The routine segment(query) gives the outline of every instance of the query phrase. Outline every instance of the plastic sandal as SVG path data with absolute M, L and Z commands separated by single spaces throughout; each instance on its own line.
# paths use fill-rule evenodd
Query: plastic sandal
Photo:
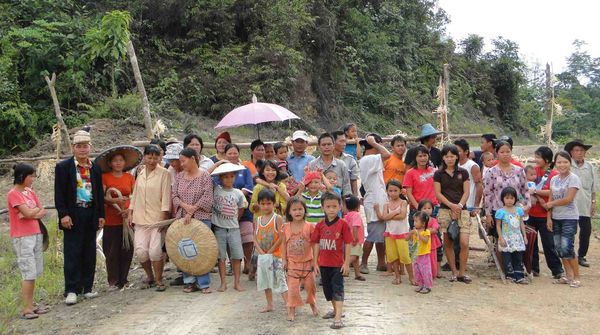
M 340 329 L 344 327 L 344 325 L 342 321 L 334 321 L 330 327 L 332 329 Z
M 431 292 L 431 289 L 429 288 L 425 288 L 425 287 L 421 289 L 418 293 L 425 294 L 427 294 Z
M 165 291 L 167 287 L 166 288 L 165 284 L 161 283 L 156 285 L 156 291 L 159 292 L 163 292 Z
M 555 284 L 569 284 L 569 282 L 568 278 L 563 276 L 564 277 L 561 277 L 553 282 Z
M 26 320 L 30 320 L 37 319 L 39 317 L 38 314 L 31 312 L 29 313 L 24 313 L 20 314 L 20 319 Z
M 457 281 L 457 276 L 453 275 L 449 278 L 450 283 L 451 282 L 453 282 Z
M 361 281 L 366 281 L 366 278 L 363 276 L 358 276 L 354 278 L 356 279 L 354 280 Z
M 200 290 L 198 286 L 195 284 L 186 284 L 183 290 L 184 293 L 190 293 L 195 292 Z M 158 291 L 158 286 L 157 289 Z
M 579 288 L 581 285 L 580 281 L 572 281 L 569 286 L 572 288 Z
M 48 313 L 50 311 L 50 307 L 46 306 L 37 306 L 33 311 L 34 314 L 40 315 Z
M 456 279 L 457 281 L 462 282 L 466 284 L 470 284 L 472 282 L 471 278 L 465 275 L 466 276 L 458 276 Z

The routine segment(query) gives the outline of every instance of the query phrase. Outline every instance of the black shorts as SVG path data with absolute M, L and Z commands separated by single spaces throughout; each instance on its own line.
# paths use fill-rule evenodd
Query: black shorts
M 341 267 L 320 267 L 321 277 L 322 279 L 323 291 L 327 301 L 344 301 L 344 281 L 343 276 L 341 271 Z

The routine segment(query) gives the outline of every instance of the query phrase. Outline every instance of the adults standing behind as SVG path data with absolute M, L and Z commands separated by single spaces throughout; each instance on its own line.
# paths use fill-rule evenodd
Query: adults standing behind
M 169 165 L 168 171 L 171 177 L 172 184 L 174 184 L 176 175 L 182 171 L 183 171 L 179 158 L 180 153 L 183 149 L 183 144 L 179 143 L 172 143 L 167 146 L 167 150 L 164 159 L 168 161 Z
M 207 157 L 202 154 L 203 146 L 203 142 L 201 137 L 195 134 L 189 134 L 184 138 L 183 145 L 184 148 L 192 148 L 197 154 L 199 159 L 198 162 L 198 166 L 206 171 L 208 171 L 213 167 L 214 163 L 211 159 Z
M 164 229 L 152 227 L 155 223 L 169 218 L 171 209 L 171 177 L 167 170 L 160 165 L 160 149 L 154 145 L 147 145 L 144 150 L 145 167 L 140 171 L 137 177 L 131 202 L 128 220 L 134 229 L 135 254 L 145 271 L 147 276 L 143 288 L 149 288 L 155 285 L 158 292 L 166 291 L 166 287 L 162 280 L 163 267 L 164 263 L 162 247 L 164 242 Z
M 45 216 L 46 212 L 32 188 L 33 181 L 35 177 L 35 169 L 29 164 L 17 164 L 14 168 L 14 185 L 7 195 L 7 206 L 9 214 L 10 234 L 18 265 L 22 277 L 21 292 L 23 307 L 20 314 L 22 319 L 36 319 L 38 315 L 48 312 L 48 308 L 42 307 L 34 308 L 33 300 L 35 281 L 43 273 L 43 237 L 38 220 Z
M 257 164 L 259 160 L 265 160 L 265 148 L 264 144 L 261 139 L 257 139 L 252 141 L 250 145 L 251 153 L 250 160 L 245 161 L 242 163 L 250 172 L 253 177 L 258 174 Z
M 180 154 L 180 160 L 183 172 L 177 175 L 172 190 L 172 199 L 174 211 L 174 218 L 179 219 L 184 218 L 184 224 L 189 224 L 193 218 L 202 222 L 210 228 L 212 224 L 213 185 L 211 177 L 205 169 L 199 167 L 200 160 L 196 151 L 189 147 L 182 150 Z M 185 285 L 184 292 L 189 293 L 200 290 L 204 293 L 211 293 L 210 286 L 210 277 L 209 273 L 198 276 L 183 273 L 183 281 Z
M 103 227 L 105 222 L 104 203 L 104 196 L 102 184 L 102 172 L 97 164 L 93 164 L 89 158 L 92 146 L 89 132 L 81 130 L 75 133 L 72 143 L 73 156 L 58 163 L 55 168 L 55 185 L 54 190 L 55 206 L 58 213 L 59 227 L 63 232 L 64 276 L 65 280 L 65 304 L 70 305 L 76 304 L 78 295 L 83 294 L 86 299 L 97 297 L 97 292 L 92 292 L 96 263 L 96 232 Z
M 577 193 L 575 200 L 579 214 L 579 225 L 580 229 L 579 238 L 578 261 L 580 266 L 589 267 L 586 257 L 588 251 L 591 233 L 592 229 L 591 224 L 591 218 L 595 215 L 596 199 L 596 194 L 597 184 L 595 180 L 596 176 L 594 168 L 590 162 L 585 160 L 586 153 L 591 147 L 591 145 L 587 145 L 581 140 L 575 140 L 566 144 L 564 149 L 571 155 L 573 161 L 571 167 L 571 171 L 579 177 L 582 187 Z
M 480 141 L 480 150 L 476 150 L 471 153 L 470 158 L 478 164 L 481 169 L 483 169 L 483 156 L 485 152 L 488 152 L 495 156 L 495 148 L 496 134 L 482 134 Z
M 534 153 L 536 166 L 535 171 L 537 176 L 535 182 L 536 186 L 532 193 L 532 206 L 528 214 L 530 218 L 524 223 L 537 231 L 540 237 L 547 266 L 551 271 L 554 278 L 558 279 L 563 276 L 563 268 L 555 248 L 553 233 L 547 229 L 547 220 L 548 212 L 543 205 L 549 201 L 551 179 L 559 173 L 553 167 L 553 152 L 548 146 L 540 146 Z M 525 258 L 525 263 L 528 267 L 528 262 L 531 261 L 531 270 L 534 276 L 539 276 L 540 271 L 539 262 L 539 249 L 537 239 L 528 242 L 533 244 L 533 256 L 530 260 Z
M 292 138 L 292 145 L 293 151 L 290 155 L 287 160 L 288 164 L 288 168 L 294 178 L 300 183 L 304 180 L 305 168 L 311 161 L 315 159 L 314 157 L 306 152 L 306 149 L 308 145 L 309 136 L 307 132 L 302 130 L 298 130 L 293 133 Z
M 353 194 L 352 193 L 349 174 L 346 164 L 342 160 L 338 159 L 333 156 L 334 142 L 332 135 L 328 133 L 322 133 L 318 139 L 318 145 L 321 156 L 313 160 L 308 165 L 310 171 L 320 171 L 325 174 L 328 171 L 334 171 L 338 179 L 336 185 L 331 185 L 340 188 L 342 197 Z
M 435 167 L 440 167 L 442 163 L 441 154 L 440 150 L 434 146 L 437 140 L 438 135 L 443 133 L 434 128 L 431 124 L 427 123 L 422 126 L 422 130 L 421 134 L 418 139 L 422 145 L 428 149 L 429 153 L 429 157 L 431 164 Z M 407 166 L 413 166 L 417 155 L 417 151 L 416 147 L 412 148 L 406 153 L 404 161 Z
M 216 154 L 209 158 L 215 163 L 219 162 L 217 161 L 225 160 L 225 147 L 232 142 L 230 134 L 227 132 L 222 132 L 216 137 L 215 142 L 215 146 Z
M 422 200 L 430 200 L 434 206 L 432 216 L 437 218 L 437 211 L 439 208 L 439 203 L 435 195 L 434 182 L 433 178 L 435 170 L 429 163 L 430 162 L 429 149 L 423 145 L 420 145 L 415 148 L 416 154 L 415 165 L 407 171 L 404 177 L 403 186 L 406 190 L 406 194 L 410 204 L 409 221 L 412 229 L 413 223 L 413 217 L 417 210 L 419 202 Z
M 252 266 L 251 261 L 254 242 L 253 216 L 248 208 L 244 208 L 243 214 L 239 219 L 239 226 L 244 256 L 244 268 L 243 273 L 247 274 L 252 272 Z M 233 188 L 241 190 L 245 197 L 247 202 L 249 202 L 254 185 L 253 177 L 250 171 L 244 167 L 244 169 L 236 172 L 236 176 L 233 184 Z M 243 166 L 240 160 L 240 149 L 236 144 L 230 143 L 224 149 L 226 160 L 222 160 L 214 164 L 213 170 L 225 163 L 231 163 Z M 213 177 L 213 182 L 218 185 L 222 185 L 219 176 Z
M 510 147 L 511 151 L 511 163 L 516 166 L 523 168 L 524 168 L 524 166 L 517 158 L 517 157 L 512 156 L 513 142 L 512 138 L 510 136 L 506 135 L 501 135 L 496 142 L 501 142 L 503 141 L 508 143 Z M 497 159 L 494 163 L 495 164 L 499 163 L 498 162 Z
M 491 235 L 497 238 L 498 236 L 494 222 L 495 212 L 499 209 L 503 208 L 503 203 L 501 197 L 502 190 L 507 187 L 512 187 L 517 191 L 519 198 L 519 203 L 527 213 L 531 205 L 526 176 L 523 168 L 512 164 L 512 145 L 505 141 L 498 141 L 495 148 L 497 157 L 497 164 L 491 168 L 484 176 L 484 206 L 486 217 L 486 223 Z
M 140 163 L 142 155 L 138 149 L 128 146 L 118 146 L 105 151 L 96 158 L 95 162 L 104 172 L 102 176 L 103 187 L 105 195 L 104 199 L 105 205 L 105 225 L 103 230 L 102 245 L 105 256 L 107 276 L 110 292 L 125 287 L 129 288 L 128 275 L 133 256 L 133 238 L 128 235 L 124 236 L 124 229 L 128 229 L 127 220 L 130 203 L 130 197 L 134 190 L 135 179 L 132 175 L 125 172 L 132 169 Z M 124 244 L 124 238 L 132 243 Z
M 575 200 L 576 195 L 581 187 L 581 182 L 578 176 L 571 172 L 571 156 L 565 151 L 560 151 L 555 156 L 554 163 L 559 174 L 552 178 L 550 189 L 550 201 L 545 204 L 548 211 L 548 221 L 547 219 L 548 230 L 552 231 L 554 236 L 554 244 L 561 260 L 566 271 L 566 277 L 559 278 L 555 283 L 562 284 L 568 284 L 573 288 L 577 288 L 581 286 L 579 272 L 579 268 L 574 249 L 574 241 L 577 229 L 579 215 Z
M 470 217 L 470 213 L 467 209 L 467 200 L 469 199 L 470 187 L 469 173 L 463 168 L 459 167 L 459 153 L 456 145 L 445 145 L 441 151 L 443 163 L 441 168 L 434 173 L 434 186 L 436 197 L 440 204 L 439 214 L 437 218 L 444 234 L 444 249 L 448 263 L 453 273 L 449 282 L 459 281 L 468 284 L 472 281 L 465 273 L 468 258 L 470 230 L 471 224 Z M 449 236 L 447 231 L 450 223 L 456 220 L 460 231 L 458 241 L 453 241 Z M 454 245 L 456 242 L 460 243 L 460 262 L 458 272 L 456 268 Z
M 378 259 L 376 271 L 386 271 L 384 236 L 386 222 L 379 220 L 374 206 L 377 205 L 382 209 L 388 200 L 385 183 L 383 177 L 384 167 L 384 163 L 390 156 L 389 151 L 381 144 L 382 138 L 376 134 L 370 134 L 359 144 L 365 149 L 364 156 L 359 160 L 360 175 L 365 191 L 363 202 L 367 224 L 367 236 L 363 245 L 363 252 L 360 269 L 360 273 L 368 274 L 368 259 L 374 245 L 375 245 Z
M 353 156 L 345 152 L 345 148 L 347 144 L 347 140 L 346 136 L 343 131 L 335 131 L 331 133 L 334 140 L 334 144 L 333 155 L 336 158 L 341 160 L 345 163 L 348 170 L 350 181 L 352 193 L 354 196 L 358 196 L 358 181 L 360 172 L 359 167 L 357 162 Z

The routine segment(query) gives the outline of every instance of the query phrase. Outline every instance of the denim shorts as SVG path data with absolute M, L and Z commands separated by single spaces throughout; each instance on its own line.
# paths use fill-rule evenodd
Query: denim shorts
M 244 258 L 241 237 L 239 228 L 232 228 L 228 229 L 219 227 L 213 225 L 214 229 L 214 233 L 218 244 L 219 252 L 219 260 L 227 260 L 227 251 L 229 248 L 230 254 L 230 258 L 233 260 L 240 260 Z
M 561 220 L 553 219 L 552 223 L 554 242 L 555 248 L 560 258 L 569 259 L 575 258 L 574 243 L 575 236 L 577 231 L 578 221 L 577 219 L 569 219 Z
M 372 221 L 374 222 L 369 222 L 367 225 L 367 234 L 366 241 L 374 243 L 384 243 L 384 234 L 386 226 L 385 222 L 383 221 Z

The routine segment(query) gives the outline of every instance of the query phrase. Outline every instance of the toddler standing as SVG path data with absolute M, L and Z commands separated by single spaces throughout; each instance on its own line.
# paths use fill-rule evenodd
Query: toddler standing
M 415 279 L 418 288 L 414 290 L 418 293 L 426 294 L 431 292 L 433 282 L 432 277 L 430 256 L 431 250 L 431 234 L 428 228 L 428 225 L 430 218 L 428 214 L 419 211 L 414 214 L 414 229 L 411 231 L 410 236 L 417 245 L 417 256 L 413 267 Z
M 301 294 L 301 285 L 303 285 L 307 295 L 306 301 L 310 306 L 314 316 L 318 316 L 318 310 L 316 304 L 316 298 L 315 294 L 316 290 L 315 278 L 316 260 L 313 256 L 312 247 L 310 241 L 311 235 L 314 230 L 315 226 L 306 221 L 306 204 L 298 197 L 291 197 L 288 201 L 286 208 L 286 219 L 288 223 L 283 224 L 281 236 L 282 246 L 281 250 L 283 265 L 287 272 L 288 293 L 287 296 L 288 321 L 294 321 L 295 317 L 296 308 L 303 305 Z
M 517 199 L 517 193 L 515 189 L 511 187 L 505 187 L 500 194 L 504 207 L 495 212 L 496 228 L 498 232 L 498 245 L 501 252 L 507 279 L 510 279 L 515 282 L 521 284 L 529 284 L 523 272 L 523 255 L 527 241 L 524 222 L 523 221 L 524 212 L 522 208 L 515 206 Z

